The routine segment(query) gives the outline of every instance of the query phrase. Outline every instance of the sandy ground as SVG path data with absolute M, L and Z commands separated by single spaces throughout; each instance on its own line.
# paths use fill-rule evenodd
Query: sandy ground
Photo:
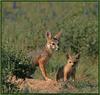
M 54 93 L 61 92 L 61 84 L 54 80 L 47 81 L 43 80 L 30 79 L 26 78 L 25 80 L 21 79 L 16 79 L 16 78 L 14 75 L 13 77 L 9 77 L 8 82 L 9 82 L 16 85 L 19 89 L 21 91 L 25 93 L 32 93 L 36 92 L 43 93 L 41 92 L 46 93 Z

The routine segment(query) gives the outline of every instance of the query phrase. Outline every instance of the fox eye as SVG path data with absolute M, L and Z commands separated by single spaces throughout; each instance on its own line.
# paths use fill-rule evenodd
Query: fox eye
M 76 62 L 73 63 L 76 64 Z
M 52 43 L 52 45 L 55 45 L 55 43 Z
M 69 63 L 72 63 L 70 60 Z

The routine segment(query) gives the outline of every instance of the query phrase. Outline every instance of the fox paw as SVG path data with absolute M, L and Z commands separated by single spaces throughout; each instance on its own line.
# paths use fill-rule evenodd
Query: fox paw
M 46 78 L 46 81 L 52 81 L 52 79 L 48 78 Z

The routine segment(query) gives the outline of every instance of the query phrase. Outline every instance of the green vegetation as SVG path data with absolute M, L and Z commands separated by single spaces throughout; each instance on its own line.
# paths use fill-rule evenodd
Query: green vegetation
M 65 55 L 70 49 L 74 52 L 76 52 L 80 51 L 81 55 L 76 77 L 79 82 L 77 82 L 74 84 L 77 89 L 80 89 L 76 92 L 97 92 L 98 86 L 98 4 L 95 2 L 82 2 L 57 2 L 32 2 L 18 2 L 15 4 L 12 2 L 3 2 L 2 12 L 2 16 L 3 24 L 2 22 L 3 27 L 2 32 L 2 91 L 3 93 L 7 93 L 11 92 L 14 93 L 16 92 L 16 88 L 11 89 L 11 85 L 10 87 L 5 81 L 7 77 L 7 75 L 10 75 L 16 63 L 20 61 L 25 64 L 31 64 L 31 62 L 25 58 L 27 53 L 29 52 L 28 49 L 31 49 L 30 48 L 34 50 L 39 48 L 44 47 L 44 46 L 46 42 L 45 36 L 45 32 L 48 31 L 52 32 L 52 34 L 54 34 L 59 31 L 62 31 L 62 35 L 60 43 L 60 49 L 59 51 L 54 53 L 54 54 L 47 65 L 47 71 L 51 78 L 55 80 L 55 75 L 59 67 L 66 63 L 66 59 Z M 39 68 L 34 75 L 35 79 L 40 79 L 42 78 Z M 95 89 L 91 88 L 95 87 Z M 65 88 L 66 90 L 66 85 Z

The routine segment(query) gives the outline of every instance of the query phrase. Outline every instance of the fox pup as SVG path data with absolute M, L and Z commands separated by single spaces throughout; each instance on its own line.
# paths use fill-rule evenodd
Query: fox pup
M 59 69 L 57 73 L 56 78 L 57 81 L 61 79 L 62 78 L 65 80 L 63 81 L 67 81 L 71 76 L 74 82 L 75 79 L 76 69 L 80 55 L 81 54 L 75 54 L 77 55 L 73 56 L 69 54 L 67 54 L 66 58 L 67 56 L 67 64 L 66 64 L 60 68 Z

